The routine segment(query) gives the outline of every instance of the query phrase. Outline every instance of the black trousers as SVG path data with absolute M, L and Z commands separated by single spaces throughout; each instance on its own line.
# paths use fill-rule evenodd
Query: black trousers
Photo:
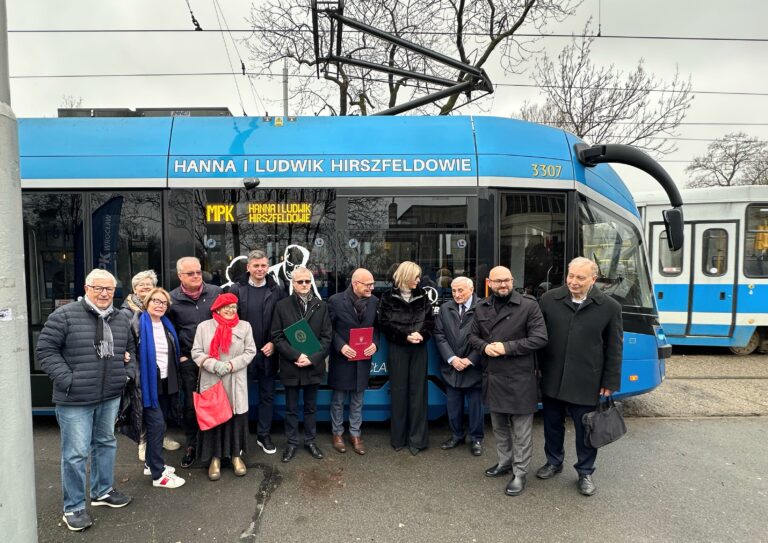
M 314 443 L 316 439 L 316 424 L 317 396 L 319 385 L 306 385 L 302 386 L 285 386 L 286 401 L 285 422 L 285 431 L 288 445 L 299 446 L 298 415 L 299 392 L 303 391 L 304 438 L 304 445 Z
M 273 374 L 266 372 L 264 367 L 261 365 L 256 367 L 250 376 L 258 382 L 258 406 L 257 437 L 266 436 L 270 434 L 273 417 L 273 406 L 275 390 L 275 378 Z
M 183 395 L 183 420 L 186 437 L 186 447 L 195 449 L 197 444 L 197 437 L 199 429 L 195 413 L 193 398 L 193 392 L 196 391 L 199 368 L 191 358 L 186 361 L 180 363 L 181 382 Z
M 544 431 L 545 437 L 545 453 L 548 463 L 554 466 L 560 466 L 564 460 L 564 445 L 565 429 L 564 422 L 566 414 L 570 415 L 574 424 L 576 442 L 577 462 L 574 467 L 579 474 L 592 474 L 595 470 L 594 466 L 597 455 L 597 449 L 584 445 L 584 427 L 582 421 L 583 415 L 595 410 L 595 406 L 589 406 L 574 404 L 545 396 L 542 400 L 543 406 Z
M 427 389 L 427 369 L 428 353 L 426 344 L 410 345 L 389 344 L 387 367 L 389 375 L 391 400 L 391 445 L 396 448 L 407 446 L 418 449 L 426 449 L 429 445 L 427 410 L 428 406 Z

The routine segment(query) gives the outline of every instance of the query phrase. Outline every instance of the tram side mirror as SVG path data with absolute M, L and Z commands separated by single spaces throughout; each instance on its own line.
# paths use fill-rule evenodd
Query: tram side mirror
M 244 178 L 243 181 L 244 187 L 246 190 L 250 190 L 254 189 L 259 186 L 260 182 L 259 178 L 252 177 L 250 178 Z
M 682 209 L 678 207 L 662 211 L 667 237 L 668 246 L 671 251 L 676 251 L 682 248 L 684 240 L 684 222 Z

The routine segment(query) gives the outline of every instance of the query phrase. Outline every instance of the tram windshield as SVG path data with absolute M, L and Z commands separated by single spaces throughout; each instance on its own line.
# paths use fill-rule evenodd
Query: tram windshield
M 599 269 L 596 285 L 605 293 L 610 295 L 626 307 L 648 309 L 653 310 L 653 299 L 641 234 L 631 223 L 592 201 L 582 199 L 579 210 L 581 254 L 597 262 Z

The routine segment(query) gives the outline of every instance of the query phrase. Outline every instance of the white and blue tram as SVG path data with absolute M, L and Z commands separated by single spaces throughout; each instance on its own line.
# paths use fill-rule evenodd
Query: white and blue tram
M 664 358 L 670 350 L 660 329 L 638 211 L 627 188 L 606 161 L 634 162 L 633 150 L 609 146 L 587 146 L 562 130 L 504 118 L 468 117 L 423 117 L 247 118 L 213 117 L 20 119 L 19 123 L 30 350 L 51 311 L 83 294 L 84 275 L 95 266 L 110 270 L 118 279 L 117 304 L 129 293 L 131 277 L 140 270 L 154 269 L 167 290 L 179 285 L 174 262 L 185 254 L 200 257 L 207 282 L 222 284 L 244 272 L 241 256 L 256 248 L 265 249 L 276 269 L 286 262 L 304 262 L 314 270 L 316 285 L 323 298 L 346 288 L 351 271 L 361 265 L 373 271 L 379 291 L 387 285 L 395 265 L 406 258 L 420 264 L 438 302 L 450 296 L 450 279 L 461 274 L 474 278 L 482 296 L 489 268 L 500 263 L 512 269 L 517 287 L 535 295 L 562 282 L 567 261 L 580 254 L 596 259 L 601 271 L 598 285 L 616 297 L 624 307 L 625 351 L 620 395 L 629 396 L 653 390 L 664 378 Z M 385 346 L 376 355 L 365 406 L 367 420 L 385 420 L 390 416 Z M 429 415 L 432 419 L 444 413 L 445 398 L 439 378 L 437 350 L 430 345 Z M 50 384 L 34 359 L 30 361 L 34 406 L 38 412 L 50 409 Z M 320 390 L 320 413 L 327 414 L 330 393 Z M 640 167 L 648 171 L 658 167 L 643 154 Z M 682 204 L 674 188 L 669 195 L 675 206 Z
M 757 350 L 768 348 L 768 186 L 736 186 L 681 190 L 685 203 L 684 244 L 681 250 L 673 252 L 669 250 L 660 211 L 664 205 L 665 195 L 656 193 L 638 194 L 636 200 L 643 216 L 646 234 L 650 246 L 652 277 L 655 286 L 660 318 L 669 342 L 674 345 L 728 346 L 735 354 L 750 354 Z

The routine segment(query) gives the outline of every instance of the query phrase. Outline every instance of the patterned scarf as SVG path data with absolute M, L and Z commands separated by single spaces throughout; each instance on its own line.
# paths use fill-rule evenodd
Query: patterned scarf
M 213 358 L 218 360 L 221 352 L 228 353 L 231 345 L 232 337 L 232 330 L 239 322 L 239 318 L 236 313 L 232 319 L 226 319 L 215 312 L 211 315 L 218 325 L 210 344 L 209 355 Z
M 140 313 L 146 309 L 140 297 L 137 294 L 133 293 L 126 298 L 125 302 L 128 307 L 135 313 Z
M 98 315 L 96 334 L 94 341 L 94 345 L 98 358 L 103 360 L 108 359 L 114 356 L 114 342 L 112 332 L 109 323 L 112 315 L 115 310 L 114 306 L 110 304 L 108 308 L 104 310 L 99 309 L 87 296 L 82 298 L 85 304 L 94 312 Z
M 156 353 L 154 334 L 151 316 L 146 312 L 142 312 L 139 318 L 140 325 L 139 342 L 139 354 L 140 380 L 144 407 L 159 408 L 158 393 Z M 162 316 L 161 321 L 167 333 L 171 333 L 174 343 L 174 352 L 176 359 L 168 362 L 178 364 L 180 349 L 177 335 L 170 321 L 166 316 Z
M 182 294 L 183 292 L 187 296 L 194 301 L 197 301 L 202 295 L 205 284 L 204 282 L 197 291 L 188 290 L 181 284 L 180 286 Z

